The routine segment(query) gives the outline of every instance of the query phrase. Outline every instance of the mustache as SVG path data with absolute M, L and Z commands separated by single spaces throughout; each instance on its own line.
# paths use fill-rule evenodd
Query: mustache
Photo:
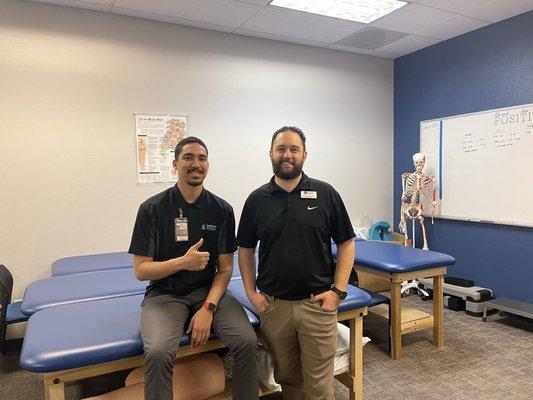
M 195 172 L 204 173 L 203 169 L 199 168 L 191 168 L 187 170 L 187 173 Z

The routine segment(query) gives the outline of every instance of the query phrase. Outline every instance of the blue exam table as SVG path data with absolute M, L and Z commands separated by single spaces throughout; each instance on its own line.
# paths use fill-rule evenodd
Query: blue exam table
M 94 271 L 126 268 L 131 268 L 133 265 L 133 255 L 126 252 L 115 252 L 111 253 L 107 253 L 68 257 L 59 259 L 52 263 L 52 268 L 51 276 L 57 276 Z
M 30 317 L 27 328 L 20 359 L 20 364 L 23 369 L 44 374 L 45 394 L 49 400 L 64 400 L 64 386 L 66 382 L 142 365 L 142 343 L 140 335 L 140 306 L 143 295 L 126 296 L 52 306 L 42 308 Z M 348 320 L 354 339 L 350 345 L 350 368 L 346 375 L 346 379 L 353 383 L 350 388 L 354 399 L 362 400 L 362 318 L 367 312 L 366 306 L 370 301 L 370 294 L 351 286 L 349 296 L 339 309 L 338 320 Z M 256 311 L 246 308 L 251 306 L 247 300 L 241 280 L 238 276 L 231 279 L 230 289 L 236 298 L 242 302 L 251 324 L 256 327 L 260 324 Z M 184 335 L 177 356 L 182 357 L 223 347 L 220 341 L 214 338 L 198 348 L 193 350 L 189 345 L 189 337 Z
M 447 267 L 455 264 L 455 259 L 449 255 L 437 252 L 402 246 L 397 244 L 381 241 L 371 241 L 356 239 L 355 264 L 356 270 L 363 271 L 390 282 L 391 286 L 390 314 L 392 351 L 391 356 L 395 359 L 400 359 L 402 354 L 401 343 L 401 335 L 424 329 L 433 328 L 433 341 L 435 346 L 439 347 L 443 346 L 443 277 L 447 271 Z M 434 285 L 433 300 L 433 315 L 423 316 L 421 312 L 417 318 L 403 324 L 402 320 L 401 301 L 401 282 L 420 278 L 433 278 Z M 332 245 L 332 253 L 336 257 L 337 247 Z
M 21 308 L 22 314 L 31 315 L 40 310 L 54 306 L 82 302 L 140 294 L 144 294 L 148 281 L 138 281 L 135 277 L 132 269 L 115 269 L 52 277 L 36 281 L 30 284 L 26 289 Z
M 64 370 L 81 367 L 142 355 L 143 347 L 140 332 L 140 306 L 144 295 L 135 295 L 130 296 L 57 306 L 45 309 L 31 316 L 29 320 L 21 355 L 20 364 L 23 369 L 40 373 Z M 252 326 L 259 326 L 259 320 L 253 313 L 245 309 Z M 190 342 L 190 336 L 186 334 L 181 339 L 180 346 L 187 346 Z M 69 329 L 65 329 L 65 321 L 68 321 Z
M 26 293 L 23 311 L 32 315 L 29 320 L 20 360 L 21 366 L 27 370 L 44 373 L 46 397 L 51 400 L 64 400 L 64 384 L 70 381 L 142 365 L 142 345 L 139 332 L 140 304 L 146 283 L 136 281 L 130 268 L 53 277 L 30 285 Z M 442 347 L 442 306 L 442 283 L 446 267 L 454 264 L 454 259 L 444 254 L 399 246 L 382 242 L 357 241 L 355 261 L 359 268 L 392 282 L 391 301 L 391 315 L 393 343 L 393 358 L 401 357 L 401 308 L 400 287 L 403 280 L 425 277 L 434 277 L 434 314 L 430 320 L 434 330 L 434 344 Z M 350 344 L 350 370 L 342 381 L 350 383 L 351 398 L 362 400 L 362 319 L 371 300 L 370 294 L 356 287 L 349 287 L 349 295 L 339 308 L 338 320 L 348 320 L 354 340 Z M 257 325 L 259 321 L 253 308 L 246 297 L 236 265 L 229 288 L 244 307 L 252 324 Z M 222 347 L 220 342 L 214 339 L 196 349 L 187 346 L 179 347 L 178 358 Z M 427 327 L 428 321 L 422 321 L 418 326 Z M 189 343 L 186 336 L 181 344 Z M 116 279 L 108 279 L 115 274 Z

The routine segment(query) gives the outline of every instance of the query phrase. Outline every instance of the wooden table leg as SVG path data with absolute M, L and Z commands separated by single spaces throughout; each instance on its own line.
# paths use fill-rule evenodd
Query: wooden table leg
M 391 311 L 391 332 L 392 350 L 391 355 L 393 359 L 401 359 L 402 354 L 401 343 L 401 282 L 393 282 L 391 285 L 391 305 L 390 303 Z
M 439 347 L 443 347 L 443 286 L 444 280 L 443 275 L 433 276 L 433 315 L 434 319 L 433 334 L 433 342 L 435 346 Z
M 349 323 L 350 327 L 350 362 L 349 366 L 350 370 L 350 375 L 354 377 L 354 386 L 350 391 L 350 400 L 363 400 L 363 357 L 362 353 L 363 319 L 362 317 L 357 317 L 354 319 L 350 319 Z
M 58 380 L 55 383 L 55 379 L 48 379 L 44 378 L 44 392 L 46 400 L 65 400 L 65 384 Z

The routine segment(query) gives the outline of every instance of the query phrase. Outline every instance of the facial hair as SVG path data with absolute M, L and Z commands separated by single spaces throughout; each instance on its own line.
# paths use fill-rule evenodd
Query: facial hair
M 199 180 L 186 179 L 187 183 L 187 184 L 194 187 L 202 185 L 203 181 L 205 178 L 205 174 L 203 170 L 196 168 L 192 168 L 187 171 L 188 175 L 191 172 L 196 171 L 202 174 L 203 175 L 201 179 Z
M 293 166 L 292 171 L 284 172 L 282 168 L 282 163 L 288 161 L 284 161 L 282 157 L 279 161 L 272 160 L 272 166 L 274 175 L 283 180 L 290 180 L 295 178 L 299 176 L 302 171 L 303 165 L 303 161 L 299 164 L 292 162 L 291 163 Z

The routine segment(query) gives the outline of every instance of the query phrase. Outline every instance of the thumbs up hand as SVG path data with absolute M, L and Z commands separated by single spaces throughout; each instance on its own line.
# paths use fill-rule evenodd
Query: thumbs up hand
M 209 260 L 209 253 L 207 252 L 199 251 L 199 249 L 203 243 L 203 237 L 197 243 L 190 247 L 186 254 L 181 257 L 182 261 L 182 266 L 184 270 L 197 271 L 203 270 L 207 264 Z

